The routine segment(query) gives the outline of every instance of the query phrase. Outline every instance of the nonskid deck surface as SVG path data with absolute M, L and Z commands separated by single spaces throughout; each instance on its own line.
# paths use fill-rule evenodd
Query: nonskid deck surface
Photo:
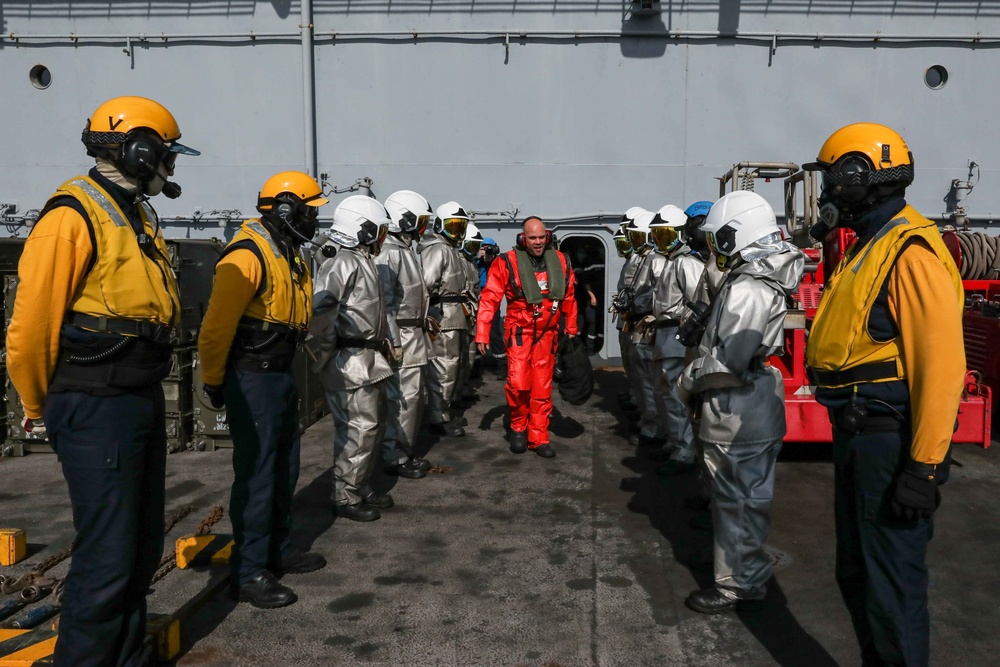
M 823 447 L 787 445 L 779 463 L 772 535 L 768 544 L 777 565 L 765 604 L 755 611 L 709 617 L 687 610 L 682 601 L 691 590 L 711 584 L 711 575 L 689 564 L 710 554 L 710 534 L 693 529 L 682 499 L 696 490 L 693 474 L 661 481 L 647 450 L 630 447 L 619 424 L 615 395 L 626 386 L 619 368 L 598 369 L 596 396 L 578 409 L 556 399 L 552 430 L 557 458 L 509 454 L 504 437 L 503 382 L 487 371 L 478 402 L 466 411 L 468 437 L 436 441 L 427 456 L 439 468 L 421 480 L 398 480 L 391 491 L 397 505 L 368 525 L 333 519 L 330 509 L 332 424 L 328 416 L 303 436 L 301 477 L 295 499 L 296 543 L 325 554 L 330 564 L 322 571 L 284 578 L 300 597 L 293 606 L 266 612 L 217 594 L 182 626 L 184 646 L 178 665 L 529 665 L 533 666 L 644 665 L 846 665 L 859 663 L 850 622 L 835 585 L 831 463 Z M 928 559 L 931 574 L 932 664 L 989 664 L 994 660 L 1000 580 L 982 568 L 1000 543 L 997 448 L 965 446 L 953 453 L 957 464 L 944 491 Z M 67 545 L 74 535 L 65 485 L 54 455 L 36 454 L 0 460 L 0 500 L 4 526 L 27 529 L 30 558 L 10 570 L 17 571 Z M 229 450 L 175 453 L 168 458 L 167 513 L 190 503 L 197 508 L 168 535 L 167 543 L 194 530 L 215 503 L 227 506 L 231 471 Z M 203 569 L 172 572 L 156 585 L 149 599 L 150 612 L 171 614 L 219 576 Z M 230 532 L 228 514 L 214 531 Z

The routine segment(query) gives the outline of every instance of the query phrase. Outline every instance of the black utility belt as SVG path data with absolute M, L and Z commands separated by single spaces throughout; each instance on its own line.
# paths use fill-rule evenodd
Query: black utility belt
M 275 336 L 287 340 L 294 340 L 296 343 L 301 342 L 305 339 L 307 332 L 305 328 L 296 328 L 286 324 L 272 322 L 245 317 L 241 317 L 237 329 L 238 333 L 251 333 L 263 338 L 270 336 Z
M 107 341 L 75 341 L 62 336 L 60 340 L 60 351 L 51 385 L 55 390 L 84 390 L 111 387 L 126 389 L 136 389 L 159 383 L 169 375 L 173 363 L 171 347 L 138 337 L 111 336 Z
M 237 370 L 249 372 L 264 372 L 275 373 L 288 371 L 291 367 L 295 354 L 271 355 L 249 354 L 244 356 L 235 355 L 230 358 L 229 365 Z
M 680 320 L 676 319 L 670 319 L 668 320 L 659 321 L 655 324 L 657 328 L 665 328 L 676 327 L 680 325 Z
M 63 322 L 77 327 L 86 330 L 104 333 L 112 333 L 127 336 L 138 337 L 159 344 L 165 345 L 170 344 L 174 332 L 172 327 L 150 321 L 115 318 L 110 318 L 103 316 L 94 316 L 70 310 L 64 317 Z
M 830 409 L 830 420 L 836 430 L 852 435 L 881 432 L 898 432 L 903 428 L 906 422 L 902 419 L 893 415 L 871 414 L 852 412 L 852 406 L 848 405 L 842 408 Z
M 384 340 L 375 340 L 348 338 L 338 338 L 337 343 L 338 347 L 345 348 L 361 348 L 379 351 L 386 351 L 387 342 Z
M 420 319 L 398 319 L 398 317 L 395 321 L 397 326 L 402 327 L 420 327 L 422 328 L 424 324 L 424 320 Z
M 466 301 L 466 297 L 461 295 L 434 295 L 436 296 L 431 296 L 429 301 L 431 305 L 436 305 L 440 303 L 462 303 Z
M 841 370 L 823 370 L 810 367 L 806 367 L 807 377 L 812 385 L 824 387 L 835 387 L 886 380 L 891 380 L 899 378 L 897 365 L 895 361 L 887 361 L 860 365 L 853 368 Z

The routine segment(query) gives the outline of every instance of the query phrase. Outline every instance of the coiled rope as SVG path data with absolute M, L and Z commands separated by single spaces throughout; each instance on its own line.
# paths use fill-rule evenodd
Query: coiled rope
M 961 251 L 961 258 L 960 273 L 963 280 L 1000 280 L 1000 236 L 990 236 L 981 232 L 955 231 L 954 233 Z

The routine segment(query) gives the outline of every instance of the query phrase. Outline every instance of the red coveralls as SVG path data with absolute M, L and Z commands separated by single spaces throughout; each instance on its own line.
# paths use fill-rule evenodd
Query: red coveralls
M 500 258 L 492 263 L 485 286 L 482 290 L 477 321 L 475 343 L 489 344 L 491 323 L 503 297 L 507 299 L 505 326 L 505 342 L 507 350 L 508 374 L 505 390 L 511 417 L 511 430 L 519 432 L 527 431 L 528 447 L 532 449 L 549 443 L 548 425 L 552 409 L 551 394 L 559 325 L 564 317 L 566 332 L 570 335 L 577 335 L 577 305 L 574 292 L 574 278 L 572 270 L 567 271 L 566 257 L 556 250 L 566 277 L 566 295 L 553 312 L 553 302 L 546 298 L 537 306 L 527 303 L 521 289 L 516 253 L 512 250 L 505 253 L 514 272 L 511 277 L 507 262 Z M 545 267 L 536 274 L 544 298 L 548 293 Z

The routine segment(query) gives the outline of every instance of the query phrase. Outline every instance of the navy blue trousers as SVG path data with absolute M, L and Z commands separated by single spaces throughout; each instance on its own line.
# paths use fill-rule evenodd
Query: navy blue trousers
M 159 383 L 126 395 L 104 397 L 72 392 L 50 394 L 47 398 L 44 417 L 51 443 L 60 460 L 69 491 L 76 537 L 62 600 L 62 610 L 54 656 L 55 665 L 79 667 L 138 665 L 147 660 L 143 648 L 146 629 L 146 594 L 163 552 L 164 495 L 166 448 L 164 397 Z
M 851 436 L 834 431 L 836 554 L 836 577 L 841 593 L 850 613 L 865 665 L 889 665 L 926 666 L 929 660 L 928 572 L 925 562 L 927 546 L 933 535 L 933 520 L 903 521 L 893 518 L 889 505 L 893 491 L 893 481 L 910 451 L 909 426 L 904 426 L 904 431 L 867 433 Z
M 292 525 L 291 505 L 299 474 L 300 434 L 298 419 L 298 394 L 291 371 L 269 373 L 242 371 L 228 368 L 225 382 L 225 398 L 230 431 L 233 441 L 233 464 L 235 476 L 231 491 L 230 512 L 234 533 L 235 546 L 231 560 L 233 583 L 244 584 L 278 562 L 291 551 L 290 533 Z

